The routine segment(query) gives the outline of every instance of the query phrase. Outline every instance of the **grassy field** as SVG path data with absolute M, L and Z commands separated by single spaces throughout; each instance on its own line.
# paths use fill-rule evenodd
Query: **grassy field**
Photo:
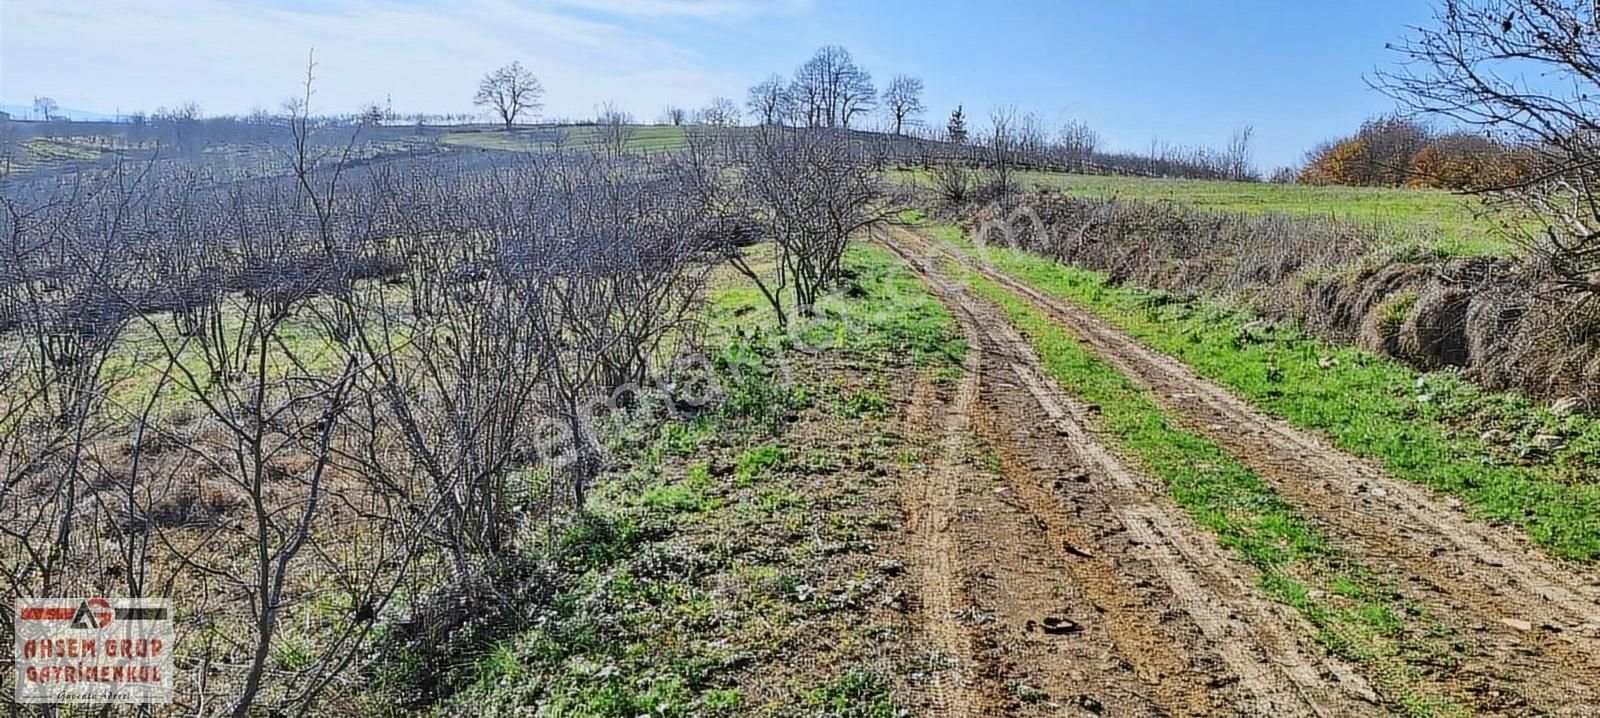
M 518 128 L 511 130 L 479 130 L 447 133 L 440 140 L 444 145 L 508 151 L 531 151 L 554 148 L 560 142 L 567 148 L 577 150 L 597 150 L 602 148 L 603 141 L 598 126 L 567 126 L 556 128 L 550 127 Z M 662 125 L 635 125 L 628 127 L 627 150 L 635 152 L 656 152 L 677 149 L 684 144 L 685 128 L 680 126 Z
M 1507 217 L 1489 212 L 1480 199 L 1434 190 L 1355 187 L 1320 187 L 1261 183 L 1068 174 L 1030 171 L 1019 173 L 1026 187 L 1035 190 L 1048 189 L 1086 197 L 1114 197 L 1145 201 L 1170 201 L 1204 210 L 1331 217 L 1342 221 L 1376 228 L 1400 244 L 1461 256 L 1507 254 L 1519 249 L 1506 228 Z M 926 184 L 929 178 L 921 171 L 902 171 L 899 175 Z
M 1050 188 L 1081 196 L 1118 197 L 1150 201 L 1169 200 L 1201 209 L 1253 213 L 1279 212 L 1292 215 L 1333 217 L 1346 222 L 1379 227 L 1391 233 L 1416 235 L 1405 239 L 1455 255 L 1482 255 L 1503 254 L 1516 250 L 1499 218 L 1491 214 L 1479 199 L 1437 190 L 1355 187 L 1323 187 L 1240 182 L 1082 175 L 1029 172 L 1022 175 L 1034 188 Z
M 1600 487 L 1592 478 L 1600 448 L 1600 422 L 1580 416 L 1556 416 L 1517 397 L 1484 391 L 1455 373 L 1426 374 L 1357 349 L 1327 344 L 1289 327 L 1250 329 L 1255 317 L 1237 309 L 1210 302 L 1185 302 L 1163 293 L 1111 284 L 1103 275 L 1016 250 L 972 247 L 957 228 L 932 226 L 931 233 L 983 255 L 1002 270 L 1046 292 L 1082 305 L 1144 342 L 1183 361 L 1204 376 L 1235 391 L 1271 413 L 1330 437 L 1342 449 L 1380 461 L 1394 475 L 1454 494 L 1481 516 L 1515 525 L 1556 555 L 1588 563 L 1600 559 Z M 1542 437 L 1556 437 L 1560 444 L 1552 451 L 1541 448 Z

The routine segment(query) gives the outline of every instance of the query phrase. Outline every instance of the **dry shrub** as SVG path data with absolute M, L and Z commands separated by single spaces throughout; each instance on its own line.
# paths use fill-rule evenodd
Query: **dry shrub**
M 1583 397 L 1591 407 L 1600 397 L 1600 303 L 1582 301 L 1571 297 L 1543 295 L 1536 296 L 1507 333 L 1490 361 L 1475 356 L 1474 371 L 1480 382 L 1490 386 L 1519 388 L 1530 394 L 1548 398 L 1575 396 Z
M 1464 287 L 1430 283 L 1417 297 L 1411 310 L 1398 328 L 1398 355 L 1419 367 L 1431 370 L 1449 366 L 1465 366 L 1468 358 L 1468 345 L 1465 333 L 1471 290 Z
M 1352 274 L 1333 275 L 1319 281 L 1307 282 L 1300 313 L 1309 330 L 1321 336 L 1343 343 L 1353 343 L 1361 336 L 1369 315 L 1373 315 L 1373 322 L 1389 317 L 1382 310 L 1394 311 L 1395 306 L 1390 297 L 1414 291 L 1424 280 L 1425 272 L 1422 268 L 1403 264 L 1387 264 L 1363 268 Z M 1371 344 L 1361 343 L 1369 348 L 1380 346 L 1384 343 Z
M 1417 292 L 1408 288 L 1385 295 L 1370 311 L 1355 314 L 1359 322 L 1355 340 L 1357 346 L 1379 354 L 1397 356 L 1401 353 L 1401 328 L 1417 299 Z

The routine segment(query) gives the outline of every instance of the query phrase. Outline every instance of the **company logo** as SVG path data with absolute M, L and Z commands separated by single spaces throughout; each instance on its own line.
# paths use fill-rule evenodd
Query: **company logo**
M 28 598 L 16 600 L 14 699 L 17 703 L 169 703 L 172 693 L 171 658 L 174 640 L 169 601 L 157 599 L 114 599 L 96 598 Z

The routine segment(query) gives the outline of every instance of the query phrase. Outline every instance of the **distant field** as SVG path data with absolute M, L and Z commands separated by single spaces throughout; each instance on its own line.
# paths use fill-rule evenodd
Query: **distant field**
M 1080 175 L 1026 172 L 1023 179 L 1038 188 L 1049 187 L 1084 196 L 1112 196 L 1144 200 L 1170 200 L 1202 209 L 1256 213 L 1279 212 L 1290 214 L 1330 216 L 1346 221 L 1391 228 L 1400 234 L 1415 234 L 1414 240 L 1424 246 L 1459 255 L 1484 255 L 1509 253 L 1517 249 L 1501 225 L 1505 220 L 1490 214 L 1478 199 L 1435 190 L 1352 187 L 1321 187 L 1239 182 Z
M 11 145 L 0 145 L 0 176 L 15 172 L 22 172 L 74 162 L 93 162 L 101 157 L 102 149 L 66 140 L 34 138 Z
M 1487 210 L 1479 199 L 1435 190 L 1352 187 L 1321 187 L 1259 183 L 1071 174 L 1029 171 L 1018 174 L 1030 189 L 1054 189 L 1078 196 L 1113 197 L 1147 201 L 1168 200 L 1200 209 L 1252 213 L 1278 212 L 1294 215 L 1332 217 L 1342 221 L 1376 227 L 1394 237 L 1396 245 L 1418 247 L 1423 250 L 1463 256 L 1508 254 L 1519 249 L 1502 225 L 1508 219 Z M 899 174 L 924 184 L 929 181 L 925 172 L 900 170 Z
M 442 144 L 508 151 L 531 151 L 551 148 L 562 145 L 570 149 L 600 149 L 603 143 L 598 126 L 565 126 L 559 127 L 518 128 L 510 131 L 500 130 L 480 130 L 448 133 L 441 138 Z M 638 125 L 629 127 L 628 150 L 639 152 L 667 151 L 681 147 L 684 142 L 684 127 L 665 125 Z

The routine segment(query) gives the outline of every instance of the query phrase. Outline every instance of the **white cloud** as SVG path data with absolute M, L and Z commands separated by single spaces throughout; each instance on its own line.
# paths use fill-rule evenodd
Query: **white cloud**
M 811 0 L 566 0 L 556 0 L 557 4 L 568 7 L 606 13 L 639 17 L 685 17 L 706 20 L 719 20 L 745 18 L 772 13 L 791 13 L 810 8 Z
M 467 111 L 478 78 L 488 70 L 515 59 L 537 72 L 547 89 L 545 115 L 586 117 L 602 102 L 614 100 L 646 118 L 666 104 L 697 104 L 714 95 L 735 93 L 747 79 L 708 68 L 695 50 L 674 45 L 653 31 L 648 18 L 737 21 L 765 13 L 803 10 L 806 0 L 550 0 L 540 3 L 500 0 L 280 2 L 273 4 L 204 0 L 0 0 L 0 99 L 26 104 L 34 95 L 52 95 L 64 106 L 90 110 L 147 109 L 195 99 L 209 113 L 240 113 L 257 106 L 272 107 L 298 90 L 310 47 L 317 51 L 316 109 L 346 112 L 366 101 L 392 96 L 396 110 Z

